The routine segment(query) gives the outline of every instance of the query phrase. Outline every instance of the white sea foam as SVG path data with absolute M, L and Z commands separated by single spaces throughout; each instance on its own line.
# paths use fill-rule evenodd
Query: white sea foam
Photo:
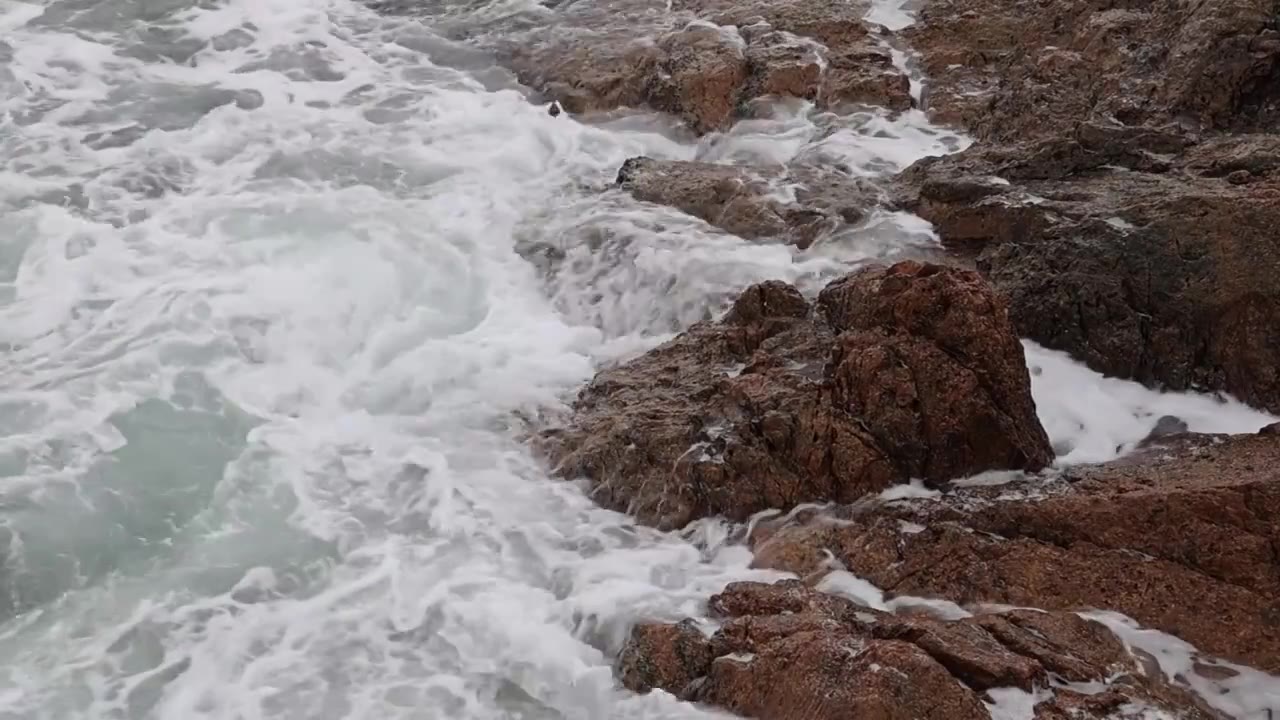
M 1201 655 L 1194 646 L 1168 634 L 1141 626 L 1131 618 L 1114 612 L 1096 611 L 1080 614 L 1107 626 L 1130 647 L 1153 656 L 1167 679 L 1187 687 L 1201 697 L 1208 705 L 1230 717 L 1242 720 L 1265 718 L 1280 709 L 1280 677 L 1216 658 Z
M 1162 416 L 1174 416 L 1185 422 L 1189 431 L 1211 433 L 1251 433 L 1276 420 L 1274 416 L 1251 408 L 1233 399 L 1194 393 L 1164 393 L 1150 390 L 1135 382 L 1105 377 L 1072 360 L 1063 353 L 1048 350 L 1026 341 L 1024 346 L 1031 371 L 1032 390 L 1040 419 L 1059 453 L 1060 463 L 1097 462 L 1112 459 L 1130 450 L 1149 435 Z
M 531 105 L 481 52 L 448 41 L 417 20 L 380 17 L 347 0 L 54 1 L 0 3 L 0 344 L 0 550 L 0 719 L 16 719 L 663 718 L 720 716 L 658 693 L 640 698 L 617 690 L 610 664 L 632 621 L 701 613 L 706 596 L 732 579 L 778 577 L 749 569 L 747 552 L 713 519 L 679 535 L 657 533 L 591 504 L 575 486 L 551 481 L 519 439 L 516 415 L 558 404 L 590 376 L 596 363 L 632 354 L 710 313 L 749 282 L 778 276 L 814 289 L 855 262 L 930 245 L 935 239 L 918 217 L 884 214 L 811 252 L 740 241 L 673 211 L 600 190 L 629 155 L 781 162 L 800 156 L 833 159 L 866 176 L 893 171 L 926 154 L 957 149 L 964 139 L 930 127 L 919 113 L 833 119 L 805 106 L 696 144 L 678 141 L 661 120 L 636 116 L 591 128 Z M 534 8 L 515 0 L 475 9 L 486 19 Z M 532 260 L 539 249 L 559 258 L 543 266 Z

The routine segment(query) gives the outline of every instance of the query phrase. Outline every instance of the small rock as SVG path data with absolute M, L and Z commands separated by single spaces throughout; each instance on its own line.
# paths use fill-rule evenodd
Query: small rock
M 1188 431 L 1189 427 L 1187 423 L 1178 417 L 1170 415 L 1166 415 L 1160 417 L 1154 427 L 1140 444 L 1144 444 L 1156 439 L 1184 433 Z
M 1227 181 L 1234 185 L 1243 185 L 1249 183 L 1252 179 L 1252 175 L 1249 171 L 1241 169 L 1231 172 L 1226 177 Z
M 710 641 L 690 619 L 676 624 L 641 624 L 633 628 L 627 644 L 619 658 L 619 674 L 625 686 L 637 692 L 646 692 L 658 687 L 680 697 L 693 681 L 706 674 L 713 658 Z

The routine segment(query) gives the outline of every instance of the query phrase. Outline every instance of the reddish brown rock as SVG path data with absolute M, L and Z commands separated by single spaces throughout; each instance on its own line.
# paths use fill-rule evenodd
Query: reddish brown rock
M 702 133 L 727 127 L 735 113 L 748 77 L 748 63 L 739 42 L 728 36 L 721 28 L 702 25 L 691 25 L 659 39 L 658 46 L 664 56 L 654 65 L 655 73 L 647 78 L 646 100 L 652 107 L 678 115 L 696 132 Z
M 777 2 L 676 2 L 670 7 L 649 1 L 574 3 L 555 10 L 556 23 L 530 31 L 501 53 L 520 79 L 572 113 L 593 113 L 629 107 L 664 111 L 680 117 L 698 134 L 727 128 L 735 119 L 751 113 L 752 100 L 774 96 L 804 98 L 830 109 L 856 103 L 903 111 L 912 105 L 907 78 L 895 68 L 884 40 L 861 18 L 866 9 L 849 3 Z
M 777 583 L 741 582 L 731 583 L 721 592 L 711 597 L 708 604 L 711 612 L 721 617 L 773 616 L 782 615 L 805 616 L 832 619 L 846 625 L 855 625 L 863 621 L 866 609 L 849 600 L 835 595 L 815 591 L 799 581 L 785 580 Z
M 732 233 L 748 239 L 779 238 L 804 250 L 826 233 L 844 225 L 859 222 L 875 200 L 875 191 L 857 180 L 834 171 L 808 167 L 759 169 L 699 162 L 664 161 L 639 157 L 628 159 L 619 172 L 616 183 L 639 200 L 672 206 Z M 789 188 L 794 197 L 792 201 L 781 200 L 783 187 Z
M 1137 665 L 1123 643 L 1100 623 L 1082 618 L 1074 613 L 1060 612 L 1047 613 L 1034 610 L 1015 610 L 997 614 L 983 614 L 972 621 L 985 630 L 1010 651 L 1035 661 L 1046 670 L 1067 681 L 1076 682 L 1098 681 L 1137 670 Z
M 935 224 L 945 244 L 979 253 L 978 266 L 1010 300 L 1011 314 L 1019 333 L 1053 349 L 1067 351 L 1100 372 L 1178 390 L 1197 388 L 1227 391 L 1252 404 L 1280 412 L 1280 242 L 1271 230 L 1280 220 L 1280 176 L 1272 175 L 1280 144 L 1275 136 L 1198 142 L 1174 132 L 1081 125 L 1071 137 L 994 149 L 975 148 L 956 156 L 922 161 L 902 176 L 908 205 Z M 1244 171 L 1249 183 L 1228 182 L 1227 176 Z
M 1280 437 L 1263 434 L 1240 438 L 1179 439 L 1150 447 L 1139 457 L 1112 464 L 1071 471 L 1071 482 L 1000 487 L 987 494 L 977 489 L 954 492 L 943 501 L 850 511 L 840 524 L 815 520 L 774 530 L 757 548 L 758 564 L 810 574 L 820 567 L 812 559 L 827 551 L 852 571 L 891 593 L 944 597 L 962 603 L 994 603 L 1055 609 L 1105 608 L 1119 611 L 1150 627 L 1179 636 L 1204 651 L 1271 672 L 1280 671 L 1280 604 L 1276 600 L 1280 569 Z M 1047 496 L 1034 500 L 1017 499 L 1023 489 Z M 913 522 L 914 532 L 904 532 L 902 521 Z M 1017 650 L 1034 657 L 1031 647 Z
M 890 54 L 878 48 L 864 46 L 834 54 L 827 59 L 828 65 L 822 78 L 817 97 L 821 105 L 828 108 L 839 109 L 846 105 L 866 105 L 879 106 L 900 111 L 910 109 L 913 103 L 910 94 L 910 83 L 907 77 L 899 72 L 894 65 Z
M 1007 325 L 1003 300 L 991 292 L 975 273 L 930 266 L 912 265 L 869 269 L 833 282 L 820 293 L 818 304 L 833 327 L 842 334 L 831 357 L 834 403 L 861 417 L 865 428 L 909 476 L 936 482 L 973 473 L 974 468 L 1040 468 L 1051 458 L 1043 452 L 1046 437 L 1036 418 L 1020 344 Z
M 861 641 L 854 637 L 823 633 L 799 633 L 764 648 L 748 662 L 723 657 L 714 661 L 709 675 L 697 699 L 761 720 L 985 720 L 990 717 L 985 705 L 924 651 L 908 643 L 889 641 Z
M 823 73 L 824 57 L 823 46 L 813 41 L 807 41 L 792 34 L 770 29 L 764 32 L 753 32 L 749 27 L 742 32 L 749 40 L 745 53 L 751 85 L 743 90 L 747 98 L 770 96 L 785 96 L 816 100 Z
M 967 622 L 947 622 L 918 617 L 900 618 L 883 618 L 871 628 L 871 632 L 876 638 L 908 641 L 923 649 L 969 687 L 978 690 L 1000 687 L 1016 687 L 1030 691 L 1037 685 L 1044 685 L 1047 678 L 1043 666 L 1034 659 L 1020 655 L 1001 644 L 999 640 L 979 625 Z
M 1280 144 L 1272 133 L 1280 106 L 1280 24 L 1269 0 L 1234 0 L 1113 6 L 1076 0 L 1033 2 L 928 0 L 909 36 L 930 80 L 927 102 L 936 117 L 964 124 L 981 142 L 956 157 L 926 159 L 904 174 L 909 206 L 934 224 L 947 245 L 980 256 L 979 267 L 1009 299 L 1019 334 L 1073 355 L 1100 372 L 1178 390 L 1194 388 L 1228 392 L 1273 411 L 1280 408 L 1280 248 L 1271 229 L 1280 217 L 1280 180 L 1273 176 Z
M 848 502 L 914 477 L 935 483 L 995 468 L 1041 469 L 1052 458 L 1048 441 L 1034 413 L 1022 351 L 1006 319 L 1003 303 L 973 272 L 906 261 L 890 268 L 872 266 L 829 285 L 813 309 L 793 287 L 772 281 L 746 290 L 722 321 L 698 324 L 668 343 L 626 364 L 602 371 L 578 397 L 569 426 L 552 434 L 548 447 L 560 474 L 589 479 L 601 504 L 633 513 L 642 523 L 678 528 L 695 518 L 718 514 L 740 520 L 757 511 L 817 500 Z
M 670 673 L 672 681 L 661 686 L 627 671 L 639 658 L 654 657 L 643 666 L 689 667 L 689 663 L 671 661 L 687 654 L 678 648 L 688 644 L 675 624 L 665 633 L 650 630 L 634 635 L 624 654 L 623 684 L 642 693 L 657 685 L 685 699 L 711 703 L 751 717 L 813 720 L 827 718 L 989 718 L 980 694 L 987 689 L 1018 687 L 1044 695 L 1037 717 L 1099 719 L 1126 705 L 1165 711 L 1187 720 L 1223 720 L 1187 693 L 1165 683 L 1162 675 L 1147 676 L 1124 645 L 1103 626 L 1070 613 L 1014 612 L 943 621 L 916 616 L 898 616 L 862 607 L 851 601 L 815 590 L 795 580 L 776 584 L 734 583 L 710 601 L 712 613 L 729 616 L 710 642 L 712 659 L 707 665 L 700 634 L 691 640 L 698 643 L 698 666 L 706 668 L 706 676 L 692 681 L 683 673 Z M 1089 696 L 1050 687 L 1047 672 L 1094 683 L 1101 692 Z
M 1207 129 L 1238 129 L 1274 127 L 1280 41 L 1274 9 L 1267 0 L 1211 0 L 1195 3 L 1152 3 L 1117 6 L 1076 0 L 1053 2 L 928 0 L 920 10 L 917 24 L 904 33 L 919 54 L 929 82 L 927 104 L 936 118 L 965 125 L 983 139 L 1007 141 L 1063 132 L 1077 122 L 1112 118 L 1131 126 L 1174 121 Z
M 619 660 L 619 674 L 624 685 L 639 692 L 647 692 L 654 688 L 661 688 L 678 695 L 682 694 L 694 680 L 706 674 L 714 657 L 709 639 L 690 621 L 673 624 L 641 624 L 634 627 Z

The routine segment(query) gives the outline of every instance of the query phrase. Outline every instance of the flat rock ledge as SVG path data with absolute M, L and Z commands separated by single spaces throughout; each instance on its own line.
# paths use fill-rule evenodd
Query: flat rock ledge
M 1084 611 L 1111 610 L 1189 642 L 1206 655 L 1194 656 L 1187 672 L 1209 682 L 1230 682 L 1244 664 L 1274 674 L 1280 669 L 1280 424 L 1251 436 L 1167 435 L 1151 440 L 1140 451 L 1117 461 L 1034 478 L 1014 474 L 952 485 L 936 498 L 876 499 L 789 514 L 755 523 L 750 537 L 756 566 L 793 572 L 802 579 L 775 583 L 733 583 L 707 602 L 713 623 L 645 623 L 635 627 L 617 665 L 623 685 L 640 693 L 659 688 L 689 701 L 706 702 L 761 720 L 847 718 L 985 720 L 1010 696 L 1027 703 L 1035 720 L 1136 720 L 1154 716 L 1195 720 L 1226 717 L 1186 689 L 1187 676 L 1167 677 L 1147 652 L 1130 646 Z

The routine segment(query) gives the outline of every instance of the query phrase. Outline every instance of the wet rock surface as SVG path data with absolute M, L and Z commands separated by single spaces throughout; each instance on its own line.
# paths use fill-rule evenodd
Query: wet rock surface
M 642 693 L 658 686 L 687 700 L 709 702 L 752 717 L 818 720 L 827 718 L 960 719 L 992 717 L 982 692 L 995 688 L 1019 688 L 1037 693 L 1036 717 L 1103 718 L 1125 705 L 1175 712 L 1179 718 L 1220 718 L 1187 693 L 1149 676 L 1127 647 L 1104 626 L 1071 613 L 1018 610 L 947 620 L 889 613 L 811 588 L 796 580 L 773 583 L 735 582 L 710 599 L 709 607 L 723 622 L 713 636 L 702 636 L 701 651 L 692 658 L 680 651 L 688 624 L 639 626 L 633 634 L 623 657 L 649 657 L 671 666 L 671 658 L 687 658 L 665 686 L 636 681 L 624 671 L 623 684 Z M 1069 683 L 1093 683 L 1086 697 L 1066 688 Z
M 1065 0 L 1053 3 L 928 1 L 905 35 L 919 55 L 927 78 L 926 105 L 935 118 L 968 128 L 980 142 L 957 156 L 925 159 L 903 174 L 904 204 L 935 224 L 948 246 L 979 256 L 979 267 L 1008 298 L 1019 333 L 1070 354 L 1102 372 L 1172 389 L 1227 391 L 1256 406 L 1280 410 L 1280 339 L 1275 330 L 1280 312 L 1280 249 L 1274 232 L 1280 189 L 1276 176 L 1280 32 L 1272 3 L 1254 0 L 1112 5 Z
M 922 161 L 901 176 L 906 204 L 933 223 L 945 244 L 977 255 L 979 268 L 1009 300 L 1017 332 L 1053 349 L 1066 351 L 1102 373 L 1178 390 L 1194 388 L 1225 391 L 1257 406 L 1280 411 L 1280 240 L 1273 230 L 1280 221 L 1280 177 L 1273 172 L 1280 155 L 1280 136 L 1243 136 L 1198 140 L 1182 132 L 1084 124 L 1069 136 L 1006 146 L 979 146 L 956 155 Z
M 923 106 L 935 120 L 966 129 L 978 142 L 963 153 L 922 160 L 896 178 L 893 204 L 930 220 L 950 252 L 972 259 L 980 274 L 916 263 L 870 268 L 833 282 L 815 301 L 777 281 L 748 288 L 723 320 L 699 324 L 652 352 L 603 372 L 579 395 L 568 425 L 541 438 L 560 474 L 587 480 L 597 501 L 665 529 L 717 514 L 742 522 L 756 512 L 819 500 L 837 504 L 750 526 L 756 567 L 794 571 L 803 581 L 734 584 L 708 601 L 716 632 L 692 622 L 637 625 L 618 662 L 622 683 L 760 718 L 990 718 L 1000 691 L 1033 692 L 1034 720 L 1220 717 L 1083 611 L 1112 609 L 1213 655 L 1280 674 L 1280 432 L 1237 438 L 1188 435 L 1186 422 L 1166 417 L 1134 453 L 1120 460 L 987 486 L 948 482 L 989 469 L 1041 469 L 1053 455 L 1035 416 L 1018 335 L 1068 353 L 1103 373 L 1166 388 L 1222 391 L 1280 413 L 1280 134 L 1280 31 L 1273 3 L 1255 0 L 1137 3 L 924 0 L 916 24 L 894 35 L 864 21 L 865 5 L 737 0 L 557 2 L 501 55 L 521 81 L 569 113 L 587 117 L 633 107 L 669 112 L 697 135 L 726 130 L 739 119 L 762 116 L 760 98 L 793 96 L 839 113 L 863 104 L 904 111 L 915 104 L 889 49 L 908 47 L 926 76 Z M 883 201 L 881 190 L 849 177 L 827 156 L 768 167 L 632 158 L 619 170 L 616 186 L 642 201 L 667 205 L 748 240 L 780 240 L 804 250 Z M 852 602 L 821 580 L 845 570 L 884 589 L 890 604 Z M 913 477 L 946 492 L 941 498 L 883 502 L 877 493 Z M 1235 673 L 1205 655 L 1189 673 Z M 909 596 L 947 599 L 946 610 Z
M 708 2 L 676 2 L 670 6 L 641 2 L 568 5 L 552 12 L 558 15 L 548 28 L 535 30 L 503 52 L 521 82 L 559 102 L 572 114 L 592 114 L 623 108 L 645 108 L 676 114 L 697 134 L 726 129 L 733 120 L 749 115 L 751 100 L 770 96 L 803 98 L 830 110 L 856 105 L 871 105 L 902 111 L 912 106 L 908 79 L 896 69 L 880 29 L 861 20 L 866 7 L 833 3 L 817 5 L 795 1 L 778 3 L 724 3 Z
M 676 207 L 730 233 L 749 239 L 776 238 L 805 250 L 821 237 L 844 225 L 860 222 L 877 200 L 878 192 L 868 185 L 834 170 L 815 167 L 775 168 L 755 168 L 698 162 L 666 161 L 637 157 L 627 161 L 618 173 L 617 185 L 640 200 Z
M 549 433 L 546 445 L 560 474 L 587 478 L 602 505 L 633 513 L 642 522 L 666 528 L 680 527 L 697 518 L 720 514 L 739 521 L 758 511 L 820 500 L 848 502 L 916 477 L 935 484 L 991 469 L 1040 469 L 1052 459 L 1048 440 L 1035 415 L 1024 357 L 1001 301 L 975 272 L 908 261 L 890 267 L 872 266 L 832 282 L 812 304 L 791 286 L 774 281 L 748 288 L 721 321 L 700 323 L 661 347 L 600 374 L 579 394 L 569 426 Z
M 926 104 L 936 119 L 963 125 L 984 140 L 1007 142 L 1062 134 L 1078 122 L 1114 120 L 1129 126 L 1175 124 L 1208 130 L 1248 131 L 1275 128 L 1280 34 L 1273 5 L 1269 0 L 1210 0 L 1192 3 L 1099 3 L 1070 0 L 1043 2 L 999 0 L 928 0 L 920 10 L 916 24 L 903 33 L 920 56 L 928 83 Z
M 1208 653 L 1275 673 L 1280 670 L 1280 563 L 1275 552 L 1280 545 L 1280 439 L 1271 433 L 1240 437 L 1182 435 L 1159 439 L 1135 455 L 1107 465 L 1078 467 L 1053 480 L 1026 480 L 995 487 L 958 489 L 937 500 L 855 506 L 756 530 L 754 547 L 757 564 L 816 578 L 829 563 L 827 552 L 843 567 L 893 594 L 943 597 L 965 605 L 993 603 L 1057 610 L 1110 609 L 1126 614 L 1144 625 L 1175 635 Z

